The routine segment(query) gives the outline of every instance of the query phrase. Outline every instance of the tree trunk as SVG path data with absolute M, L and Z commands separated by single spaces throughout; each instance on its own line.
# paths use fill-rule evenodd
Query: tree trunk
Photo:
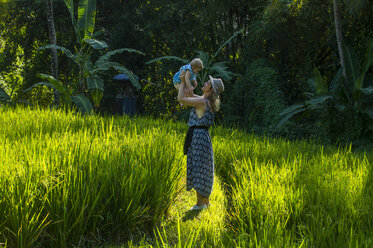
M 338 4 L 338 0 L 333 0 L 334 18 L 335 21 L 336 37 L 338 48 L 339 55 L 340 59 L 340 63 L 342 68 L 343 75 L 345 80 L 344 81 L 344 85 L 347 91 L 348 87 L 348 83 L 346 72 L 345 60 L 342 45 L 343 39 L 341 22 L 339 5 Z
M 47 15 L 48 27 L 50 42 L 51 45 L 55 45 L 56 47 L 56 35 L 54 22 L 53 9 L 53 0 L 48 0 L 46 1 L 47 9 Z M 50 48 L 51 54 L 51 70 L 52 76 L 58 79 L 58 64 L 57 49 L 53 48 L 51 50 Z
M 53 7 L 53 0 L 47 0 L 46 3 L 47 18 L 48 28 L 50 43 L 52 45 L 57 45 L 56 39 L 56 35 L 54 22 Z M 51 61 L 51 73 L 54 78 L 58 79 L 58 63 L 57 50 L 56 48 L 52 48 L 50 49 Z M 54 97 L 55 99 L 54 100 L 55 104 L 59 104 L 59 94 L 55 91 Z

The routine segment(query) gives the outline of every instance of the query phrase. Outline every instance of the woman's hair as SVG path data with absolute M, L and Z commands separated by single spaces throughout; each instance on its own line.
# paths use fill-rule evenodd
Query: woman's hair
M 220 108 L 220 99 L 218 95 L 216 95 L 213 91 L 212 94 L 209 96 L 207 98 L 210 104 L 211 109 L 213 113 L 217 112 Z
M 190 64 L 191 66 L 191 67 L 195 68 L 202 69 L 204 68 L 202 60 L 198 58 L 196 58 L 192 60 Z

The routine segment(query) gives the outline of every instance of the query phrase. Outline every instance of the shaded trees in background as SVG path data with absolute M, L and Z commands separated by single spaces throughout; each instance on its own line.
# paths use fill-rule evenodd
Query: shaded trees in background
M 189 60 L 197 55 L 196 50 L 204 51 L 211 54 L 228 38 L 238 30 L 243 29 L 243 35 L 238 36 L 229 43 L 217 57 L 217 61 L 229 61 L 228 69 L 243 76 L 237 76 L 226 82 L 226 91 L 223 95 L 223 121 L 236 124 L 249 129 L 255 126 L 257 131 L 275 132 L 271 123 L 262 121 L 278 114 L 279 109 L 272 109 L 268 116 L 263 116 L 262 110 L 274 102 L 290 105 L 307 99 L 307 92 L 312 91 L 307 79 L 312 77 L 313 67 L 318 67 L 326 83 L 330 82 L 339 68 L 340 60 L 334 25 L 333 1 L 312 0 L 306 1 L 295 0 L 289 1 L 199 1 L 181 1 L 165 2 L 160 0 L 138 1 L 97 0 L 97 18 L 96 25 L 98 29 L 105 28 L 104 39 L 110 45 L 110 50 L 128 46 L 142 51 L 148 55 L 144 57 L 130 55 L 115 55 L 113 59 L 130 67 L 135 74 L 154 84 L 149 84 L 143 81 L 138 100 L 140 113 L 151 114 L 158 117 L 172 118 L 179 110 L 175 107 L 176 95 L 171 83 L 172 75 L 181 64 L 167 62 L 151 65 L 145 65 L 146 61 L 159 57 L 173 55 Z M 5 28 L 1 34 L 6 44 L 0 49 L 8 55 L 0 59 L 0 67 L 9 85 L 16 81 L 10 78 L 16 76 L 10 68 L 16 66 L 17 59 L 23 63 L 18 63 L 22 83 L 17 83 L 17 95 L 26 95 L 21 91 L 36 81 L 36 72 L 47 72 L 46 53 L 35 48 L 45 44 L 47 25 L 45 14 L 45 4 L 36 1 L 15 0 L 16 7 L 10 10 L 13 18 L 4 20 L 0 25 Z M 340 0 L 341 24 L 343 31 L 343 40 L 354 47 L 358 56 L 363 57 L 368 39 L 373 36 L 372 23 L 373 3 L 365 0 L 353 1 Z M 62 0 L 54 0 L 57 37 L 59 44 L 73 50 L 73 28 L 63 24 L 70 22 L 68 13 L 62 6 Z M 259 79 L 250 74 L 263 70 L 274 76 L 264 79 L 278 94 L 268 92 L 262 99 L 255 97 L 248 97 L 248 92 L 242 92 L 237 89 L 248 89 L 263 90 L 267 87 L 261 84 Z M 314 118 L 307 118 L 290 124 L 299 128 L 297 136 L 314 135 Z M 77 77 L 71 72 L 72 64 L 61 56 L 60 67 L 60 78 L 67 82 Z M 235 110 L 236 104 L 244 106 L 244 112 Z M 102 78 L 107 82 L 111 80 L 109 74 Z M 37 19 L 39 26 L 33 25 Z M 264 65 L 257 61 L 266 61 Z

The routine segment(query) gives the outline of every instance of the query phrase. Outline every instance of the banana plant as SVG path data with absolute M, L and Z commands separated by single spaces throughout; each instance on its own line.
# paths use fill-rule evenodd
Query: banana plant
M 217 56 L 220 52 L 230 41 L 243 32 L 243 28 L 235 33 L 220 46 L 216 52 L 212 55 L 206 52 L 197 50 L 197 57 L 202 60 L 204 66 L 204 70 L 202 70 L 198 76 L 202 83 L 208 80 L 208 75 L 212 75 L 215 77 L 221 77 L 225 81 L 230 81 L 233 76 L 237 76 L 239 74 L 229 71 L 228 65 L 229 61 L 215 62 Z M 175 60 L 184 63 L 184 64 L 189 63 L 189 60 L 184 59 L 176 56 L 165 56 L 153 59 L 146 62 L 146 64 L 150 64 L 156 62 L 164 60 Z
M 33 85 L 24 91 L 26 92 L 31 90 L 35 87 L 44 85 L 52 88 L 60 93 L 61 101 L 62 99 L 63 103 L 69 107 L 71 107 L 73 102 L 74 103 L 79 111 L 83 114 L 88 114 L 92 113 L 93 109 L 93 105 L 91 103 L 84 94 L 79 93 L 73 90 L 71 90 L 67 87 L 60 81 L 50 75 L 44 74 L 39 73 L 38 76 L 42 79 L 46 80 L 47 81 L 40 82 Z
M 91 54 L 93 50 L 102 50 L 108 48 L 107 42 L 96 39 L 104 32 L 100 31 L 94 33 L 96 12 L 96 0 L 80 0 L 78 8 L 77 19 L 74 12 L 74 0 L 64 0 L 70 14 L 72 23 L 77 37 L 77 45 L 75 54 L 65 47 L 54 45 L 48 45 L 40 47 L 39 49 L 48 49 L 55 48 L 59 50 L 76 64 L 79 70 L 78 79 L 72 92 L 71 100 L 77 105 L 78 109 L 85 113 L 91 112 L 92 105 L 87 95 L 91 98 L 95 106 L 99 106 L 104 90 L 104 82 L 100 75 L 103 71 L 111 69 L 118 71 L 127 75 L 132 84 L 138 89 L 141 88 L 140 84 L 137 78 L 129 69 L 118 63 L 110 61 L 110 57 L 118 53 L 127 52 L 146 55 L 140 51 L 128 48 L 123 48 L 108 52 L 103 55 L 93 63 L 91 59 Z M 46 85 L 54 88 L 66 96 L 67 88 L 61 82 L 49 75 L 40 74 L 40 76 L 49 82 L 40 82 L 32 86 Z M 70 104 L 70 97 L 64 97 L 65 103 Z
M 318 68 L 314 68 L 314 77 L 309 81 L 314 88 L 315 91 L 307 94 L 312 97 L 307 101 L 289 106 L 279 114 L 282 118 L 276 128 L 280 127 L 291 118 L 300 113 L 306 111 L 317 111 L 321 112 L 326 111 L 331 107 L 335 110 L 340 112 L 345 111 L 347 107 L 365 116 L 368 124 L 367 127 L 373 131 L 373 80 L 367 77 L 368 72 L 373 63 L 373 38 L 368 43 L 361 71 L 359 68 L 358 59 L 352 47 L 343 44 L 343 51 L 346 62 L 347 89 L 343 84 L 343 77 L 342 68 L 339 69 L 330 83 L 328 87 L 322 76 Z M 352 99 L 347 95 L 353 95 Z

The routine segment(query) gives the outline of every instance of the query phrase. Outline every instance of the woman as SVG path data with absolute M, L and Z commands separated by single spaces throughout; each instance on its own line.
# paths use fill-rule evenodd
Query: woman
M 194 95 L 191 97 L 186 96 L 184 90 L 186 86 L 182 80 L 178 94 L 178 100 L 182 105 L 194 107 L 193 108 L 190 113 L 188 124 L 189 127 L 184 146 L 184 152 L 187 156 L 187 190 L 195 189 L 197 194 L 197 204 L 190 209 L 193 210 L 201 210 L 207 208 L 209 205 L 209 197 L 212 191 L 214 176 L 214 158 L 211 140 L 208 130 L 213 123 L 214 119 L 214 113 L 218 111 L 220 102 L 219 98 L 219 94 L 224 91 L 224 85 L 221 79 L 209 76 L 209 81 L 205 82 L 202 88 L 203 94 L 202 96 Z

